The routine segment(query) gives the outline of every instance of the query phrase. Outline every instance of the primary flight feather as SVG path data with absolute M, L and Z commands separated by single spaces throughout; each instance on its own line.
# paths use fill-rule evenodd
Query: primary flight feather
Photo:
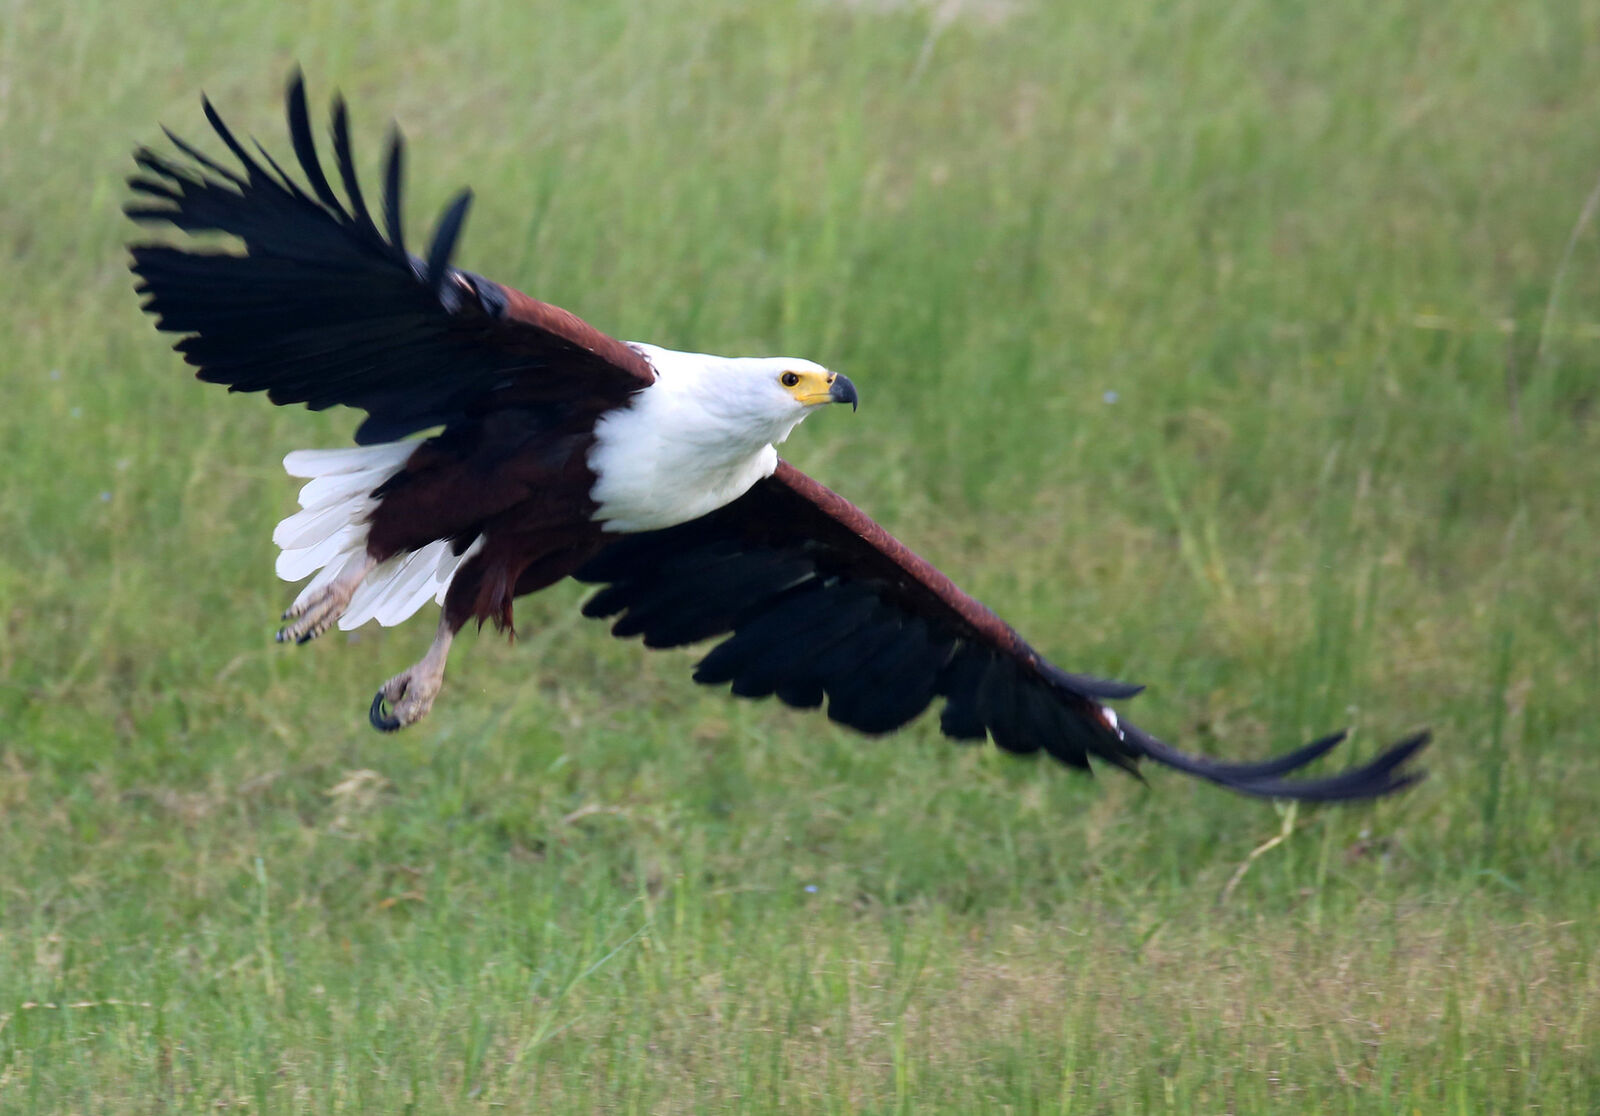
M 310 580 L 286 613 L 278 639 L 304 643 L 334 626 L 397 625 L 434 600 L 443 606 L 435 640 L 419 663 L 385 683 L 371 702 L 371 723 L 391 732 L 423 718 L 437 698 L 453 636 L 472 619 L 510 629 L 514 599 L 568 577 L 603 586 L 583 609 L 651 647 L 676 647 L 725 636 L 698 664 L 694 679 L 749 697 L 775 695 L 793 707 L 826 707 L 830 719 L 867 733 L 892 732 L 941 699 L 943 733 L 1088 768 L 1090 756 L 1134 772 L 1145 758 L 1249 795 L 1327 801 L 1373 798 L 1406 787 L 1422 776 L 1405 765 L 1428 741 L 1418 732 L 1359 768 L 1317 779 L 1285 778 L 1339 744 L 1339 733 L 1262 763 L 1225 763 L 1176 751 L 1117 715 L 1107 703 L 1135 695 L 1141 687 L 1065 672 L 854 506 L 779 458 L 775 448 L 811 413 L 830 403 L 858 403 L 852 381 L 813 362 L 794 358 L 726 358 L 617 341 L 563 310 L 450 264 L 472 197 L 466 190 L 447 206 L 422 258 L 406 251 L 399 212 L 404 145 L 396 132 L 388 147 L 380 227 L 357 184 L 345 103 L 335 98 L 330 136 L 342 199 L 317 154 L 302 80 L 296 73 L 286 94 L 290 138 L 304 186 L 260 148 L 253 155 L 205 101 L 204 114 L 239 166 L 233 170 L 168 132 L 178 157 L 137 150 L 130 218 L 237 238 L 244 251 L 136 244 L 131 268 L 159 329 L 184 335 L 176 346 L 203 380 L 320 410 L 338 404 L 365 411 L 353 448 L 295 451 L 283 465 L 304 481 L 297 511 L 274 530 L 280 577 Z

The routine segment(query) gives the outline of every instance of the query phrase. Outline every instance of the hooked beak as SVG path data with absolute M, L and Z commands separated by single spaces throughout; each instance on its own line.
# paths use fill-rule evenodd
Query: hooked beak
M 831 383 L 828 397 L 830 402 L 839 403 L 849 402 L 853 411 L 857 409 L 858 397 L 854 384 L 845 376 L 837 373 Z

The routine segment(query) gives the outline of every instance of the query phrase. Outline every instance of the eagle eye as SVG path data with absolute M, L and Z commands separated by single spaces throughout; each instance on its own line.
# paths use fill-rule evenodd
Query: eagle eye
M 798 374 L 792 371 L 785 371 L 780 378 L 780 382 L 786 387 L 793 387 L 798 384 L 800 378 Z

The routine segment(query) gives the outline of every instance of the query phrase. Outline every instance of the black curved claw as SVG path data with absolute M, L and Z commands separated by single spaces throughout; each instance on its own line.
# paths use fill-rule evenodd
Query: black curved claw
M 404 727 L 401 721 L 390 712 L 385 709 L 385 695 L 381 688 L 375 695 L 369 711 L 369 721 L 375 729 L 388 733 L 395 732 Z

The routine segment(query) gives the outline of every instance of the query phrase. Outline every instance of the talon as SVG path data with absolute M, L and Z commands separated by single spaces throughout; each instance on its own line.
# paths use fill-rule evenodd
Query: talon
M 374 564 L 370 555 L 364 555 L 361 561 L 351 566 L 317 594 L 285 611 L 282 618 L 292 622 L 279 629 L 276 635 L 276 641 L 303 644 L 326 632 L 344 613 L 357 588 Z
M 373 727 L 382 732 L 394 732 L 405 726 L 392 713 L 385 709 L 385 692 L 381 688 L 375 695 L 369 711 L 369 720 Z
M 442 618 L 439 631 L 426 656 L 412 667 L 387 681 L 376 693 L 369 708 L 369 722 L 379 731 L 392 733 L 417 722 L 427 715 L 442 685 L 445 662 L 453 634 L 448 624 Z
M 395 732 L 422 719 L 429 711 L 442 683 L 442 669 L 431 669 L 426 660 L 389 680 L 376 693 L 369 711 L 369 720 L 374 727 L 383 732 Z

